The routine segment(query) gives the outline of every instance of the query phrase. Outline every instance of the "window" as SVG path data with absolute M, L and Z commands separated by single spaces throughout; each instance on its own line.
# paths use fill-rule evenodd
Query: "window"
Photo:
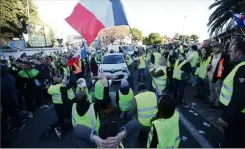
M 104 56 L 102 62 L 102 64 L 115 64 L 124 63 L 124 60 L 122 55 L 106 55 L 108 56 Z

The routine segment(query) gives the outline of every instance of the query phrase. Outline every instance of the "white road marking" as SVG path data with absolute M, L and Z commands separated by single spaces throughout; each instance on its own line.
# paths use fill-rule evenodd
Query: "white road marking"
M 193 137 L 200 145 L 203 148 L 213 148 L 213 147 L 208 140 L 203 137 L 198 131 L 185 117 L 177 108 L 178 113 L 179 111 L 180 120 L 181 122 L 184 126 L 190 133 Z

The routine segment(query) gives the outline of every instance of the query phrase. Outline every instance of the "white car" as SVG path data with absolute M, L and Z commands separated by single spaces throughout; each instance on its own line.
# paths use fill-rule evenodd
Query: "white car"
M 134 46 L 128 45 L 122 45 L 121 47 L 123 48 L 124 52 L 128 53 L 131 57 L 134 53 L 134 49 L 135 50 Z
M 126 64 L 126 62 L 122 53 L 106 53 L 103 57 L 100 65 L 98 71 L 98 75 L 111 76 L 116 76 L 115 82 L 116 81 L 121 81 L 123 79 L 127 79 L 130 74 L 130 73 Z

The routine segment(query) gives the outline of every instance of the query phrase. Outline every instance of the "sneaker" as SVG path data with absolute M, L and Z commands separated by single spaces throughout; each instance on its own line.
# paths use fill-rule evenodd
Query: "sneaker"
M 60 128 L 61 127 L 55 127 L 54 129 L 58 138 L 61 139 L 62 139 L 62 134 Z
M 34 117 L 32 112 L 28 112 L 28 118 L 31 119 Z
M 211 106 L 209 109 L 211 112 L 211 110 L 215 110 L 219 108 L 218 106 L 212 105 Z
M 25 123 L 23 123 L 18 127 L 16 127 L 11 131 L 15 132 L 19 132 L 25 127 Z

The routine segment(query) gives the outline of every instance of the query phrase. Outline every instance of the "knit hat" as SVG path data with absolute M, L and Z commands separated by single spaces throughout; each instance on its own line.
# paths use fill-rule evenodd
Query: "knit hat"
M 125 79 L 124 78 L 121 82 L 121 88 L 125 88 L 129 86 L 129 84 L 127 80 Z

